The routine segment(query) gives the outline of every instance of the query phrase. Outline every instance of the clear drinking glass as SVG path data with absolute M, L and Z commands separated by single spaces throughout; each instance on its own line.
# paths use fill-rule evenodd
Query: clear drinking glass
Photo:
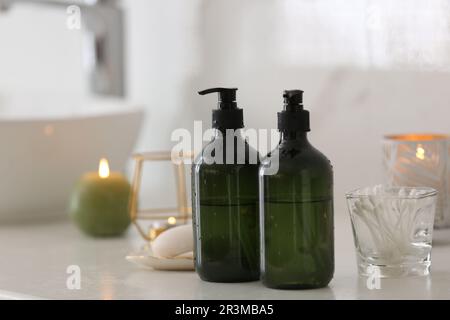
M 377 186 L 354 190 L 346 194 L 347 202 L 351 219 L 357 258 L 359 275 L 370 276 L 376 271 L 379 277 L 398 277 L 412 275 L 428 275 L 430 271 L 431 261 L 432 235 L 437 195 L 437 190 L 426 187 L 398 187 Z

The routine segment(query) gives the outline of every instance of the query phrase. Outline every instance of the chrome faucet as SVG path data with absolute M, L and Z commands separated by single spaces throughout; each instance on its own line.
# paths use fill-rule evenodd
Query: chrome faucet
M 81 25 L 81 29 L 84 30 L 83 37 L 83 56 L 84 64 L 87 70 L 89 85 L 91 92 L 103 95 L 109 95 L 122 97 L 125 96 L 124 23 L 124 16 L 123 11 L 116 0 L 80 0 L 76 1 L 40 0 L 0 0 L 0 11 L 8 10 L 12 5 L 22 3 L 51 6 L 66 9 L 74 5 L 80 9 Z

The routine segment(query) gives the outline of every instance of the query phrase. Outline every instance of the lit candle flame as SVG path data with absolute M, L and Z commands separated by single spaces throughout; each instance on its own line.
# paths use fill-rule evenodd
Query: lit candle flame
M 109 166 L 108 161 L 107 159 L 103 158 L 101 158 L 99 164 L 99 169 L 98 171 L 100 178 L 108 178 L 110 174 Z
M 421 160 L 424 160 L 425 158 L 425 150 L 422 145 L 419 144 L 416 149 L 416 157 Z
M 171 225 L 175 225 L 176 223 L 176 218 L 174 217 L 169 217 L 168 219 L 168 223 Z

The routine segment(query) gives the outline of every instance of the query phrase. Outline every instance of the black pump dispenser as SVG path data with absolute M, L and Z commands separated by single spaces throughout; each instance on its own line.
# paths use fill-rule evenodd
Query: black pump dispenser
M 243 110 L 238 107 L 236 101 L 236 88 L 213 88 L 198 92 L 202 95 L 218 92 L 218 108 L 213 110 L 212 116 L 214 132 L 209 143 L 205 145 L 194 161 L 192 169 L 192 214 L 193 218 L 195 269 L 202 280 L 216 282 L 241 282 L 258 280 L 260 275 L 260 248 L 258 190 L 259 155 L 249 144 L 243 131 Z
M 284 110 L 278 113 L 278 129 L 282 132 L 295 132 L 302 131 L 306 132 L 310 131 L 309 115 L 309 111 L 303 109 L 303 90 L 285 90 L 283 95 L 284 101 Z
M 212 115 L 212 127 L 219 129 L 239 129 L 244 127 L 243 118 L 243 110 L 237 107 L 236 98 L 236 94 L 237 88 L 222 88 L 214 88 L 208 89 L 198 92 L 201 95 L 217 92 L 218 94 L 218 109 L 214 109 Z
M 278 113 L 278 127 L 281 133 L 279 143 L 266 159 L 262 160 L 259 172 L 260 204 L 260 239 L 264 249 L 261 253 L 261 280 L 266 287 L 281 289 L 308 289 L 326 287 L 334 275 L 333 169 L 329 160 L 308 141 L 309 121 L 309 112 L 303 109 L 303 92 L 299 90 L 288 90 L 283 93 L 284 103 L 283 111 Z M 275 159 L 278 171 L 274 172 L 272 165 Z

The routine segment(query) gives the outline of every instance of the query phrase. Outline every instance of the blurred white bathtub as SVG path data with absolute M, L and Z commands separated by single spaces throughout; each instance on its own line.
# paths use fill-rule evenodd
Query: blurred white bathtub
M 59 106 L 52 102 L 29 98 L 10 101 L 0 101 L 0 223 L 27 221 L 38 222 L 65 216 L 68 200 L 72 187 L 80 175 L 87 171 L 97 171 L 99 158 L 107 157 L 112 171 L 122 171 L 132 152 L 139 133 L 143 117 L 143 109 L 126 107 L 123 102 L 111 101 L 78 101 L 62 102 Z

